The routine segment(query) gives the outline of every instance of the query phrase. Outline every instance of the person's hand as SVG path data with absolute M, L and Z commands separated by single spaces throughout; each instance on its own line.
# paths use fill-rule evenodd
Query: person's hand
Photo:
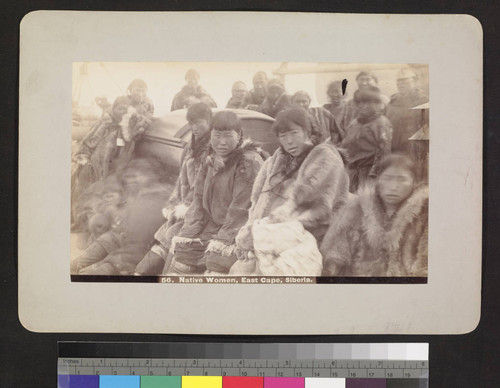
M 76 161 L 78 165 L 85 166 L 89 161 L 88 156 L 84 155 L 78 155 L 75 157 L 75 161 Z
M 172 215 L 174 210 L 169 208 L 162 208 L 162 214 L 164 218 L 168 220 L 171 216 Z

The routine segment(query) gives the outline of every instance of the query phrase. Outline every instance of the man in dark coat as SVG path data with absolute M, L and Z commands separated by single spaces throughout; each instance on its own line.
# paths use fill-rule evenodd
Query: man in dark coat
M 241 81 L 238 81 L 233 84 L 231 91 L 232 95 L 227 104 L 226 108 L 234 109 L 243 108 L 246 106 L 244 101 L 246 96 L 249 92 L 248 93 L 247 87 L 245 83 Z
M 297 91 L 292 97 L 292 104 L 301 108 L 307 111 L 309 119 L 311 123 L 312 131 L 311 137 L 319 143 L 323 142 L 329 138 L 333 144 L 338 144 L 344 139 L 344 133 L 337 125 L 334 115 L 324 108 L 322 107 L 310 107 L 311 99 L 309 94 L 304 91 Z
M 274 118 L 276 117 L 278 113 L 289 108 L 292 104 L 291 103 L 291 96 L 286 93 L 285 88 L 282 82 L 277 79 L 273 79 L 268 83 L 267 87 L 266 98 L 262 103 L 256 110 Z
M 172 111 L 180 109 L 187 109 L 191 105 L 195 103 L 202 102 L 214 108 L 218 106 L 213 99 L 199 84 L 200 75 L 195 69 L 189 69 L 186 74 L 185 79 L 187 83 L 175 96 L 172 103 L 171 110 Z
M 417 76 L 412 70 L 404 69 L 398 73 L 397 80 L 398 93 L 394 94 L 386 108 L 386 116 L 390 121 L 393 127 L 392 146 L 392 152 L 409 152 L 409 138 L 417 132 L 424 124 L 420 110 L 412 110 L 412 108 L 428 102 L 428 97 L 421 92 L 417 86 Z
M 266 73 L 261 70 L 254 75 L 253 80 L 253 89 L 251 89 L 245 97 L 242 105 L 244 108 L 251 109 L 255 110 L 264 100 L 266 96 L 266 91 L 268 80 Z

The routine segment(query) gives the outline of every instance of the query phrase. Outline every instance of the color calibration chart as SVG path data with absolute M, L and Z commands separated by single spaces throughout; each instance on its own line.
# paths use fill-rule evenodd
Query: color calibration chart
M 314 343 L 187 343 L 183 342 L 165 343 L 129 343 L 59 342 L 58 347 L 58 388 L 65 388 L 357 388 L 427 388 L 429 384 L 428 344 L 424 343 Z

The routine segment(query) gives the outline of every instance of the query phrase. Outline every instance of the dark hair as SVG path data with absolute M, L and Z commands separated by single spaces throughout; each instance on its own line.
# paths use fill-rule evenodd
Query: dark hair
M 403 154 L 398 153 L 394 153 L 384 157 L 379 164 L 378 169 L 378 174 L 379 176 L 386 170 L 391 167 L 399 167 L 403 168 L 412 174 L 415 181 L 419 180 L 418 168 L 417 164 L 413 160 L 407 156 Z
M 364 70 L 366 71 L 361 71 L 356 77 L 356 82 L 362 76 L 366 76 L 370 77 L 374 79 L 376 84 L 378 84 L 378 80 L 374 73 L 370 71 L 368 71 Z
M 252 82 L 254 83 L 259 80 L 262 80 L 267 81 L 268 79 L 267 74 L 263 71 L 258 71 L 254 76 Z
M 134 79 L 129 85 L 127 89 L 127 90 L 131 90 L 131 89 L 136 87 L 139 88 L 143 88 L 148 89 L 147 86 L 146 82 L 144 80 L 140 79 L 136 78 L 138 79 Z
M 300 90 L 301 91 L 297 91 L 292 97 L 291 100 L 292 102 L 296 99 L 295 98 L 302 95 L 307 97 L 309 101 L 311 101 L 311 97 L 310 96 L 306 91 Z
M 199 102 L 201 103 L 196 103 L 190 106 L 189 107 L 186 114 L 186 118 L 189 122 L 193 122 L 199 119 L 206 119 L 209 124 L 213 116 L 211 108 L 206 104 L 204 103 Z
M 273 130 L 277 136 L 278 134 L 290 131 L 290 124 L 292 123 L 300 126 L 306 133 L 309 137 L 311 134 L 311 122 L 309 118 L 308 113 L 303 109 L 299 107 L 293 107 L 291 108 L 280 112 L 277 116 L 275 121 L 272 126 L 272 130 Z
M 327 94 L 328 94 L 334 89 L 338 89 L 339 87 L 342 91 L 342 81 L 336 80 L 331 82 L 330 82 L 327 87 Z
M 212 119 L 211 123 L 210 130 L 229 131 L 233 130 L 241 135 L 242 133 L 242 126 L 241 121 L 235 113 L 231 111 L 220 111 L 215 114 Z
M 270 80 L 267 85 L 267 90 L 268 90 L 272 87 L 278 87 L 283 91 L 285 91 L 285 88 L 283 82 L 282 83 L 279 79 L 275 78 L 275 79 Z
M 383 103 L 381 93 L 379 88 L 374 86 L 370 86 L 365 89 L 355 91 L 353 98 L 355 103 L 359 104 L 360 103 L 366 102 L 371 103 Z

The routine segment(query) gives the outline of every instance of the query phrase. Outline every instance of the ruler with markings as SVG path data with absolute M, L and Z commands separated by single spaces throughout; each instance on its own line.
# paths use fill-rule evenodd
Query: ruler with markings
M 224 388 L 223 379 L 231 376 L 238 377 L 279 378 L 302 378 L 306 388 L 308 379 L 331 379 L 349 381 L 366 380 L 406 381 L 404 387 L 427 387 L 429 375 L 428 352 L 428 344 L 245 344 L 143 343 L 132 344 L 102 343 L 59 343 L 58 365 L 59 387 L 80 387 L 70 384 L 71 379 L 77 381 L 77 376 L 104 376 L 109 379 L 113 376 L 137 376 L 140 385 L 141 378 L 147 376 L 220 377 Z M 407 385 L 412 381 L 419 385 Z

